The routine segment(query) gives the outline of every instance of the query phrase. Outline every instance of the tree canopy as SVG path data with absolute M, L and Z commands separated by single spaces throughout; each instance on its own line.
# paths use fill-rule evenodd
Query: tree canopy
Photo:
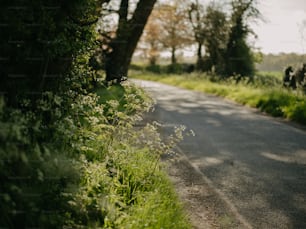
M 232 8 L 232 12 L 230 20 L 230 28 L 229 37 L 225 53 L 226 64 L 224 74 L 227 75 L 234 75 L 236 74 L 244 76 L 254 74 L 255 68 L 251 47 L 247 44 L 247 36 L 253 32 L 249 27 L 247 23 L 250 19 L 259 18 L 259 12 L 256 7 L 256 2 L 253 0 L 233 0 L 231 3 Z
M 193 40 L 191 36 L 191 30 L 190 26 L 188 22 L 188 14 L 187 9 L 189 3 L 185 1 L 179 0 L 181 1 L 172 1 L 160 3 L 155 7 L 149 19 L 147 26 L 145 27 L 144 34 L 138 47 L 138 49 L 140 48 L 148 54 L 154 54 L 154 56 L 149 56 L 151 64 L 154 57 L 155 59 L 153 62 L 156 62 L 156 57 L 158 56 L 161 51 L 168 50 L 171 54 L 171 63 L 174 64 L 177 62 L 177 51 L 191 44 Z
M 198 0 L 196 0 L 193 4 L 192 2 L 188 11 L 189 20 L 191 24 L 193 33 L 194 39 L 197 44 L 197 65 L 196 65 L 198 70 L 202 70 L 203 68 L 203 57 L 202 50 L 205 39 L 206 38 L 205 27 L 206 26 L 204 22 L 205 14 L 205 10 L 204 5 L 200 4 Z
M 1 53 L 0 60 L 0 90 L 7 100 L 7 104 L 17 106 L 17 98 L 23 95 L 34 98 L 39 97 L 42 92 L 48 90 L 58 90 L 61 84 L 68 77 L 67 73 L 72 66 L 77 57 L 88 52 L 94 44 L 95 25 L 100 15 L 101 5 L 108 0 L 81 0 L 77 1 L 71 0 L 64 1 L 50 0 L 22 1 L 24 0 L 5 0 L 1 1 L 0 16 L 1 27 L 0 46 Z
M 234 75 L 239 75 L 244 76 L 249 75 L 253 75 L 255 70 L 255 63 L 256 59 L 253 54 L 253 48 L 248 42 L 249 35 L 255 35 L 251 29 L 249 23 L 261 17 L 257 7 L 255 0 L 232 0 L 227 4 L 212 2 L 204 4 L 197 0 L 188 2 L 166 1 L 155 8 L 156 13 L 150 18 L 149 24 L 145 31 L 146 36 L 144 40 L 148 41 L 147 46 L 142 46 L 143 49 L 152 47 L 149 42 L 155 41 L 155 54 L 157 51 L 157 43 L 161 43 L 165 48 L 169 48 L 171 53 L 171 62 L 176 63 L 175 51 L 197 44 L 197 48 L 196 52 L 197 60 L 196 66 L 199 71 L 212 71 L 221 76 L 227 77 Z M 154 38 L 149 36 L 153 23 L 155 28 L 162 32 L 153 34 Z

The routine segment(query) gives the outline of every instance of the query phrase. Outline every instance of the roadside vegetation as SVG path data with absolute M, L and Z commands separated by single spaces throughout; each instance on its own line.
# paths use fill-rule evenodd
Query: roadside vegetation
M 260 72 L 253 77 L 232 77 L 225 79 L 223 79 L 215 75 L 202 73 L 182 74 L 156 74 L 143 71 L 133 71 L 131 73 L 132 77 L 148 80 L 156 81 L 192 90 L 209 93 L 231 99 L 239 103 L 260 109 L 262 111 L 276 117 L 282 117 L 302 124 L 306 124 L 306 95 L 301 91 L 295 91 L 283 88 L 282 87 L 282 73 L 274 72 L 275 73 Z
M 12 228 L 36 227 L 45 228 L 59 228 L 63 227 L 78 228 L 189 228 L 186 218 L 172 186 L 165 173 L 159 157 L 163 154 L 169 152 L 175 141 L 180 139 L 180 129 L 171 138 L 173 143 L 164 144 L 157 131 L 158 125 L 154 124 L 134 127 L 141 120 L 141 116 L 144 111 L 150 109 L 152 102 L 141 89 L 129 84 L 124 85 L 114 85 L 107 88 L 102 85 L 90 93 L 79 94 L 75 92 L 68 91 L 60 95 L 48 92 L 43 94 L 43 99 L 37 101 L 37 108 L 36 112 L 7 108 L 1 99 L 0 114 L 1 133 L 0 138 L 2 146 L 0 151 L 1 161 L 1 190 L 0 225 Z M 46 117 L 54 121 L 46 123 Z M 23 101 L 25 110 L 27 103 Z
M 230 0 L 230 12 L 213 5 L 205 7 L 205 15 L 200 15 L 203 8 L 199 2 L 173 1 L 161 5 L 164 13 L 149 17 L 157 0 L 77 0 L 37 0 L 33 1 L 5 0 L 0 3 L 1 34 L 0 39 L 0 201 L 0 228 L 158 228 L 190 228 L 176 194 L 164 171 L 160 159 L 163 154 L 172 153 L 171 149 L 182 139 L 183 128 L 176 128 L 173 134 L 163 139 L 158 135 L 159 123 L 140 126 L 143 113 L 151 108 L 152 102 L 142 90 L 125 82 L 132 57 L 148 20 L 158 22 L 155 32 L 160 38 L 164 34 L 168 35 L 157 44 L 145 45 L 151 55 L 151 68 L 161 75 L 142 73 L 139 77 L 158 80 L 180 86 L 230 97 L 243 103 L 256 106 L 277 116 L 282 116 L 305 123 L 305 99 L 301 96 L 267 86 L 263 88 L 241 81 L 237 84 L 228 78 L 225 82 L 204 74 L 183 74 L 194 69 L 190 64 L 182 67 L 176 62 L 176 51 L 196 43 L 199 51 L 195 68 L 200 71 L 214 71 L 227 78 L 234 73 L 243 75 L 254 74 L 256 57 L 247 43 L 247 36 L 253 34 L 248 25 L 249 20 L 257 19 L 260 15 L 254 0 Z M 163 69 L 157 69 L 155 64 L 160 52 L 166 49 L 172 51 L 172 63 L 167 72 L 184 73 L 181 75 L 163 75 Z M 160 34 L 158 27 L 171 25 L 167 33 Z M 202 57 L 201 47 L 210 51 Z M 185 28 L 174 26 L 179 24 L 189 25 Z M 180 15 L 181 19 L 173 19 L 172 15 Z M 173 34 L 183 36 L 179 41 Z M 151 33 L 151 42 L 156 40 Z M 180 46 L 182 40 L 187 42 Z
M 158 124 L 138 125 L 142 118 L 142 114 L 150 109 L 152 102 L 143 91 L 131 84 L 115 82 L 118 75 L 110 81 L 93 69 L 92 56 L 99 46 L 96 23 L 101 17 L 101 7 L 107 7 L 110 0 L 68 0 L 64 2 L 53 0 L 47 1 L 43 0 L 31 1 L 12 0 L 0 2 L 0 15 L 1 27 L 0 48 L 1 52 L 0 65 L 0 228 L 159 228 L 190 228 L 175 192 L 165 173 L 160 158 L 162 154 L 169 153 L 176 142 L 180 140 L 183 129 L 177 128 L 165 143 L 158 134 Z M 142 7 L 146 7 L 145 15 L 149 13 L 148 1 L 141 0 L 137 12 L 137 20 L 144 20 Z M 121 65 L 121 60 L 115 58 L 111 63 Z M 126 1 L 122 1 L 121 8 L 127 11 Z M 156 1 L 151 0 L 151 9 Z M 123 18 L 126 12 L 120 11 Z M 124 35 L 131 36 L 125 30 Z M 118 52 L 124 48 L 118 47 Z

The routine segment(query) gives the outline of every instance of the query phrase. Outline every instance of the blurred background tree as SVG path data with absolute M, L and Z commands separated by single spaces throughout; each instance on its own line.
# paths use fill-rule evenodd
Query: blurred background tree
M 198 0 L 188 1 L 174 1 L 168 0 L 161 3 L 155 8 L 142 38 L 141 50 L 148 53 L 152 52 L 156 56 L 149 62 L 156 63 L 156 57 L 168 50 L 170 54 L 170 60 L 173 65 L 177 62 L 176 51 L 181 50 L 185 51 L 188 47 L 194 50 L 195 45 L 196 69 L 200 71 L 212 71 L 220 76 L 226 77 L 234 75 L 239 75 L 244 76 L 249 75 L 253 75 L 255 71 L 255 61 L 260 60 L 254 57 L 253 48 L 248 41 L 249 36 L 257 36 L 250 28 L 249 23 L 255 21 L 261 17 L 255 0 L 234 0 L 228 1 L 204 3 Z M 164 50 L 160 49 L 161 46 L 167 49 Z M 148 58 L 152 57 L 146 55 Z
M 160 34 L 163 32 L 158 20 L 157 20 L 159 12 L 157 10 L 153 10 L 145 27 L 143 36 L 142 36 L 137 48 L 139 51 L 140 49 L 142 54 L 143 52 L 144 57 L 149 60 L 149 65 L 154 67 L 157 63 L 158 58 L 160 57 L 160 53 L 162 52 L 163 48 L 162 44 L 160 40 Z
M 254 75 L 255 70 L 254 59 L 252 54 L 252 50 L 250 46 L 247 42 L 247 36 L 253 32 L 248 25 L 248 22 L 251 20 L 256 19 L 261 15 L 256 7 L 256 1 L 252 0 L 232 0 L 231 5 L 232 11 L 230 19 L 230 28 L 228 41 L 224 56 L 225 60 L 225 64 L 224 75 L 227 76 L 237 75 L 246 76 L 250 76 Z
M 152 47 L 152 40 L 156 41 L 154 47 L 159 47 L 158 49 L 161 51 L 169 50 L 170 54 L 170 58 L 171 64 L 177 64 L 177 51 L 182 49 L 191 45 L 193 41 L 192 34 L 188 17 L 188 10 L 189 2 L 180 0 L 178 1 L 166 1 L 158 4 L 154 9 L 147 25 L 145 28 L 144 35 L 142 38 L 142 41 L 139 46 L 144 50 L 145 49 L 150 50 Z M 154 28 L 152 32 L 152 27 Z
M 206 7 L 206 13 L 204 19 L 204 23 L 205 27 L 204 28 L 205 38 L 204 42 L 206 50 L 205 57 L 204 65 L 203 71 L 213 71 L 218 74 L 222 74 L 226 61 L 224 55 L 225 50 L 229 35 L 229 24 L 227 20 L 227 14 L 222 10 L 221 6 L 214 3 L 211 4 Z
M 192 28 L 194 39 L 197 44 L 197 54 L 196 69 L 199 70 L 203 70 L 203 49 L 204 41 L 206 37 L 205 30 L 205 24 L 204 20 L 205 16 L 205 8 L 203 4 L 200 4 L 198 0 L 194 1 L 196 2 L 191 3 L 190 8 L 188 12 L 189 18 Z

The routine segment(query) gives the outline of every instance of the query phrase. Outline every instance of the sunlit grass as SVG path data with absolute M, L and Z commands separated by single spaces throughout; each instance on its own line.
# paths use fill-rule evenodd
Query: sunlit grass
M 90 193 L 94 200 L 102 199 L 102 208 L 106 203 L 106 209 L 104 223 L 105 228 L 120 228 L 131 229 L 138 228 L 161 229 L 159 228 L 170 229 L 174 228 L 183 229 L 187 229 L 191 228 L 183 209 L 172 184 L 163 169 L 163 165 L 160 161 L 160 154 L 164 152 L 157 152 L 163 144 L 159 136 L 154 127 L 149 125 L 136 131 L 132 125 L 126 125 L 122 126 L 118 125 L 112 136 L 111 144 L 107 148 L 107 153 L 106 160 L 103 160 L 104 165 L 111 174 L 103 173 L 98 177 L 93 173 L 96 169 L 88 169 L 88 174 L 85 194 Z M 137 106 L 132 103 L 139 103 L 143 105 L 150 102 L 148 96 L 139 88 L 127 86 L 114 85 L 108 88 L 102 87 L 97 89 L 96 92 L 100 97 L 99 102 L 103 104 L 108 104 L 110 100 L 115 100 L 119 102 L 119 106 L 115 108 L 115 112 L 107 112 L 113 115 L 115 115 L 119 107 L 121 112 L 129 114 L 129 107 L 137 110 Z M 139 145 L 140 140 L 144 135 L 149 135 L 148 143 Z M 110 137 L 108 133 L 101 133 L 101 139 L 106 139 Z M 120 118 L 129 118 L 124 115 L 120 114 Z M 101 193 L 101 184 L 105 185 Z
M 128 229 L 128 228 L 132 229 L 137 228 L 146 228 L 155 229 L 166 228 L 170 229 L 174 228 L 181 229 L 186 229 L 191 228 L 184 213 L 176 195 L 173 187 L 171 183 L 163 172 L 161 171 L 156 172 L 155 178 L 150 178 L 153 183 L 148 187 L 147 191 L 138 194 L 137 203 L 130 208 L 129 214 L 122 223 L 123 227 Z M 145 159 L 137 163 L 141 168 L 147 171 L 148 170 L 145 166 L 148 162 L 147 158 L 143 158 Z
M 224 97 L 248 106 L 257 108 L 273 116 L 280 117 L 295 121 L 302 124 L 306 124 L 306 96 L 299 91 L 293 91 L 282 88 L 281 73 L 277 72 L 273 73 L 258 73 L 251 82 L 244 81 L 240 83 L 237 83 L 233 80 L 223 81 L 214 80 L 211 76 L 203 74 L 175 75 L 159 75 L 147 73 L 131 75 L 134 77 L 147 80 L 151 80 L 169 84 L 188 89 L 212 94 Z

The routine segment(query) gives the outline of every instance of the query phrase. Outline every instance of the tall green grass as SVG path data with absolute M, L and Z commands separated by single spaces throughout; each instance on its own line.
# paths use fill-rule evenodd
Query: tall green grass
M 225 80 L 220 80 L 214 76 L 203 74 L 175 75 L 161 75 L 145 73 L 140 74 L 134 73 L 132 77 L 148 80 L 156 81 L 192 90 L 209 93 L 231 99 L 239 103 L 260 109 L 262 111 L 276 117 L 282 117 L 302 124 L 306 124 L 306 96 L 300 91 L 293 91 L 282 88 L 281 73 L 260 73 L 252 78 L 243 80 L 237 83 L 237 81 L 233 79 Z
M 104 228 L 166 228 L 177 228 L 188 229 L 190 226 L 172 185 L 163 169 L 163 165 L 160 160 L 160 156 L 168 151 L 171 146 L 164 144 L 154 124 L 149 124 L 135 129 L 135 124 L 141 120 L 141 114 L 152 105 L 151 101 L 143 91 L 132 85 L 113 85 L 107 88 L 101 87 L 95 91 L 99 97 L 97 101 L 103 108 L 104 116 L 109 124 L 103 125 L 100 131 L 93 129 L 96 135 L 95 139 L 89 140 L 86 146 L 84 154 L 86 155 L 82 188 L 74 200 L 75 209 L 84 209 L 85 213 L 81 214 L 77 217 L 85 220 L 82 224 L 88 225 L 93 228 L 99 227 Z M 74 220 L 74 224 L 79 225 Z
M 183 228 L 190 228 L 182 207 L 160 161 L 160 156 L 170 150 L 172 146 L 164 143 L 158 133 L 156 124 L 149 124 L 144 126 L 136 127 L 144 112 L 150 109 L 152 102 L 145 92 L 132 84 L 107 86 L 101 86 L 91 93 L 84 90 L 80 93 L 72 90 L 58 94 L 47 92 L 43 93 L 44 100 L 39 100 L 36 112 L 8 108 L 0 96 L 0 140 L 1 144 L 0 151 L 0 228 L 145 228 Z M 23 106 L 28 106 L 25 100 Z

